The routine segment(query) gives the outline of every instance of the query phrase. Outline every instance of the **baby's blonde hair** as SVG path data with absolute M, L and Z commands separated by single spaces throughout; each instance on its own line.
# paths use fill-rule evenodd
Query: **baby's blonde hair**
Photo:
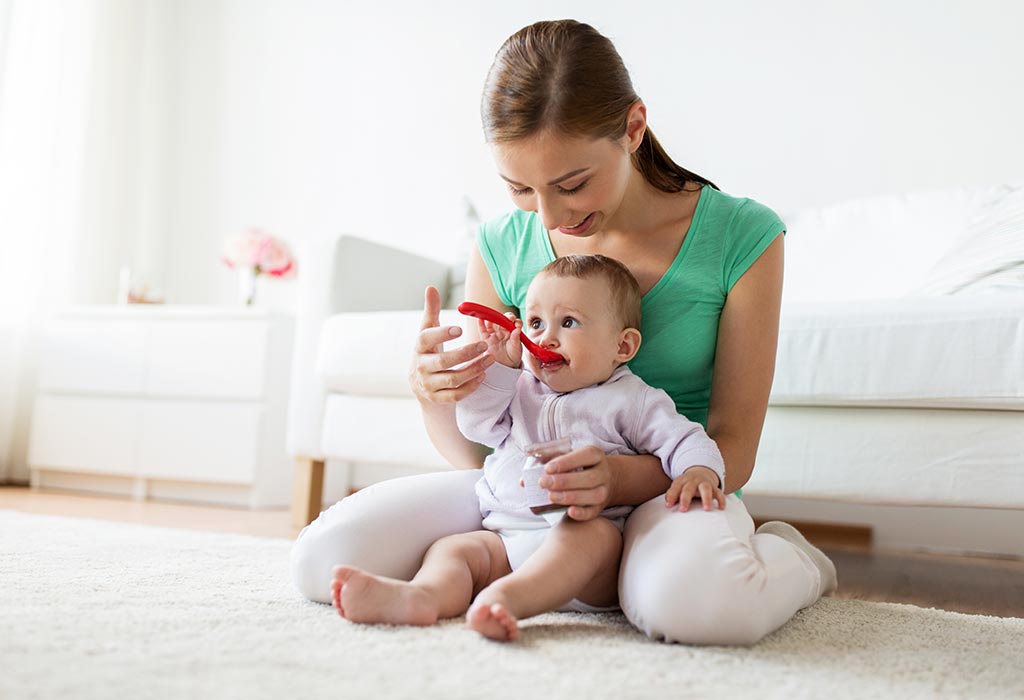
M 572 277 L 583 279 L 598 277 L 603 278 L 608 283 L 613 303 L 624 328 L 640 329 L 641 317 L 641 295 L 638 282 L 631 272 L 621 263 L 613 258 L 596 254 L 574 254 L 560 257 L 545 266 L 538 274 L 549 274 L 561 277 Z

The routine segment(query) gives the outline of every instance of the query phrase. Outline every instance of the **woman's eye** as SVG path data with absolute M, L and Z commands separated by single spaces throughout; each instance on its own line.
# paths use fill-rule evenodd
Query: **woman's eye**
M 571 195 L 580 192 L 589 181 L 585 180 L 578 185 L 574 188 L 570 189 L 566 189 L 561 187 L 558 188 L 559 193 L 566 195 Z
M 575 319 L 571 317 L 566 317 L 561 324 L 563 328 L 571 328 L 579 326 L 579 322 Z
M 510 191 L 513 196 L 522 196 L 528 194 L 533 190 L 527 187 L 526 188 L 518 189 L 510 184 L 509 183 L 508 187 Z

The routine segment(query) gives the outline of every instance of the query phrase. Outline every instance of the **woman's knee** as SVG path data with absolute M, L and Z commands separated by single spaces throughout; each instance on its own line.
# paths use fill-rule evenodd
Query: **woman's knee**
M 644 586 L 624 591 L 621 584 L 625 571 L 620 578 L 620 603 L 628 618 L 650 637 L 671 642 L 694 644 L 749 645 L 757 642 L 772 630 L 753 593 L 751 580 L 736 576 L 736 572 L 712 561 L 689 555 L 678 558 L 668 567 L 662 562 L 647 567 L 648 562 L 629 562 L 629 566 L 639 568 L 630 573 L 634 579 L 643 580 Z
M 345 564 L 394 578 L 409 579 L 415 573 L 427 548 L 436 540 L 447 535 L 480 528 L 480 515 L 475 493 L 475 484 L 480 474 L 479 470 L 456 472 L 442 472 L 402 478 L 374 484 L 333 505 L 302 531 L 293 546 L 290 564 L 293 583 L 301 595 L 318 602 L 329 602 L 331 571 L 335 565 Z
M 641 513 L 640 527 L 628 532 L 620 570 L 619 589 L 621 607 L 631 622 L 652 638 L 681 643 L 742 645 L 755 643 L 772 629 L 759 592 L 764 584 L 764 572 L 753 552 L 735 534 L 720 512 L 683 514 L 668 512 L 664 515 L 657 513 Z M 674 521 L 662 520 L 666 516 L 676 516 Z M 679 518 L 692 518 L 688 524 Z M 655 507 L 666 511 L 660 502 Z

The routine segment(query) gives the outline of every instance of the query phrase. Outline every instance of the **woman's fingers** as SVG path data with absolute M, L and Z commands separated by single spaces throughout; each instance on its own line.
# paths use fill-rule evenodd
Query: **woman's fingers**
M 494 362 L 494 358 L 488 353 L 484 353 L 478 356 L 470 358 L 471 361 L 458 369 L 448 369 L 440 368 L 423 376 L 422 381 L 423 387 L 429 391 L 439 391 L 449 389 L 455 389 L 474 379 L 483 379 L 485 370 Z
M 437 327 L 440 325 L 440 321 L 441 299 L 438 291 L 434 286 L 429 286 L 425 289 L 424 302 L 424 313 L 422 318 L 421 329 Z
M 594 466 L 605 458 L 605 453 L 595 446 L 587 446 L 569 452 L 552 459 L 545 464 L 545 471 L 549 474 L 573 472 L 578 469 L 583 469 Z
M 541 487 L 553 491 L 557 491 L 595 488 L 604 485 L 606 481 L 604 475 L 593 469 L 582 469 L 584 470 L 566 473 L 546 474 L 542 476 L 539 483 Z
M 598 517 L 604 508 L 600 506 L 570 506 L 567 513 L 570 518 L 577 521 L 586 521 L 594 519 Z
M 444 372 L 464 363 L 478 360 L 489 356 L 486 342 L 481 341 L 448 351 L 430 354 L 425 357 L 423 363 L 424 369 L 431 372 Z
M 475 391 L 484 379 L 484 375 L 482 374 L 470 379 L 461 385 L 451 389 L 441 389 L 433 392 L 432 397 L 436 403 L 450 403 L 459 401 Z
M 449 326 L 441 327 L 430 327 L 422 329 L 418 335 L 414 350 L 419 354 L 427 354 L 441 351 L 443 343 L 450 341 L 462 335 L 462 328 L 458 326 Z
M 607 501 L 608 493 L 607 487 L 602 486 L 590 489 L 577 489 L 558 491 L 549 491 L 551 502 L 561 505 L 580 506 L 596 506 L 603 509 Z

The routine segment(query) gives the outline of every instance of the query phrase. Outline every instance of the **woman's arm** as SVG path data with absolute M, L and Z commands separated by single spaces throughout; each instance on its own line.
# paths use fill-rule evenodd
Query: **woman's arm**
M 726 493 L 734 492 L 748 482 L 753 469 L 773 379 L 778 340 L 783 276 L 783 235 L 780 234 L 734 285 L 728 296 L 720 319 L 708 417 L 708 434 L 716 441 L 726 465 Z
M 427 433 L 435 447 L 454 467 L 462 469 L 479 468 L 488 452 L 487 448 L 465 438 L 459 430 L 456 422 L 455 403 L 475 390 L 483 380 L 485 370 L 493 361 L 475 325 L 467 331 L 467 346 L 443 353 L 441 346 L 443 342 L 459 335 L 462 331 L 456 327 L 440 327 L 439 317 L 441 302 L 437 289 L 428 288 L 425 298 L 424 319 L 415 350 L 410 375 L 410 384 L 420 404 Z M 503 311 L 510 310 L 500 301 L 478 249 L 474 247 L 467 271 L 466 299 Z M 459 330 L 454 336 L 450 332 L 453 328 Z M 462 363 L 468 363 L 464 367 L 454 368 Z

